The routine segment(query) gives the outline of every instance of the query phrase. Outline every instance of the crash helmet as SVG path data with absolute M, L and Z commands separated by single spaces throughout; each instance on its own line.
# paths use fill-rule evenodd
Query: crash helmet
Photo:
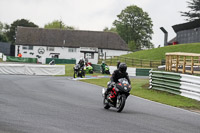
M 119 71 L 123 73 L 125 73 L 127 69 L 127 65 L 124 63 L 120 63 L 119 67 Z
M 84 61 L 82 56 L 80 59 L 80 61 Z

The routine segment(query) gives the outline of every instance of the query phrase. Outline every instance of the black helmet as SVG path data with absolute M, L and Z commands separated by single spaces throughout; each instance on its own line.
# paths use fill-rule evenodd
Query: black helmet
M 124 63 L 120 63 L 119 67 L 119 71 L 122 71 L 120 72 L 125 73 L 127 69 L 127 65 Z

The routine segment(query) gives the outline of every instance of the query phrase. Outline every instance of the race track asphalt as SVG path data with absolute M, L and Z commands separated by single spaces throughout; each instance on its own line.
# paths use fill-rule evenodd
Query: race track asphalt
M 128 98 L 124 109 L 121 113 L 117 113 L 115 109 L 104 110 L 102 106 L 101 87 L 78 81 L 74 81 L 67 77 L 36 76 L 14 75 L 0 75 L 0 133 L 200 133 L 200 114 L 177 108 L 146 100 L 138 97 L 132 96 Z

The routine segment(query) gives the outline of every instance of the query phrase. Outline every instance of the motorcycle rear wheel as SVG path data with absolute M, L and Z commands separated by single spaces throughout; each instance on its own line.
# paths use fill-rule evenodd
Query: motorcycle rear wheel
M 122 94 L 118 99 L 117 97 L 116 109 L 117 107 L 117 112 L 121 112 L 123 109 L 125 105 L 126 97 L 126 95 Z

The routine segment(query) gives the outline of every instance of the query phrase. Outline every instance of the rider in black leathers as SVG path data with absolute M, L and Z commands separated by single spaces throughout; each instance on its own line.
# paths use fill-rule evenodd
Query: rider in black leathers
M 130 80 L 127 71 L 126 73 L 127 67 L 125 63 L 120 63 L 119 68 L 113 72 L 112 77 L 109 79 L 112 81 L 109 82 L 107 87 L 108 87 L 106 91 L 106 93 L 112 90 L 114 84 L 118 82 L 118 79 L 122 78 L 126 78 L 131 86 L 131 81 Z
M 80 69 L 82 73 L 82 75 L 85 75 L 84 70 L 85 63 L 83 59 L 84 58 L 80 58 L 79 62 L 77 63 L 80 64 Z

